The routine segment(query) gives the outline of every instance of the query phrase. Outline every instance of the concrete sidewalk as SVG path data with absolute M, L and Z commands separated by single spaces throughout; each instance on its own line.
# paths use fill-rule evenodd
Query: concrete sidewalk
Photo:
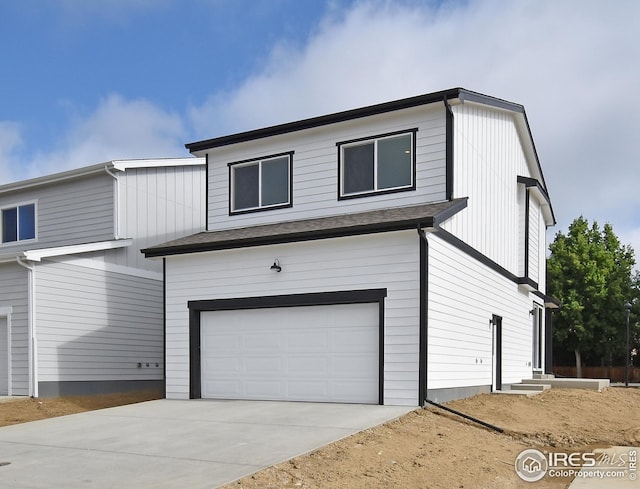
M 389 406 L 250 401 L 176 400 L 158 400 L 138 404 L 95 411 L 0 428 L 0 487 L 8 489 L 65 488 L 213 488 L 358 432 L 396 418 L 416 408 Z

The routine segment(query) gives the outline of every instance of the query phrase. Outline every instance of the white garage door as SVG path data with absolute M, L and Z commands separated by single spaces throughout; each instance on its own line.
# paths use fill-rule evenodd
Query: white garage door
M 378 403 L 379 339 L 378 303 L 332 305 L 201 312 L 201 356 L 202 398 L 314 401 L 327 402 Z
M 8 395 L 8 346 L 7 317 L 0 317 L 0 395 Z

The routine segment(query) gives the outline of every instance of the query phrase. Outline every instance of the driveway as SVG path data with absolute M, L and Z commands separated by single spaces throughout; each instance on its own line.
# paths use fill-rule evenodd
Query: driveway
M 62 488 L 214 488 L 368 428 L 396 418 L 416 408 L 389 406 L 254 401 L 175 400 L 158 400 L 0 428 L 0 487 L 9 489 Z

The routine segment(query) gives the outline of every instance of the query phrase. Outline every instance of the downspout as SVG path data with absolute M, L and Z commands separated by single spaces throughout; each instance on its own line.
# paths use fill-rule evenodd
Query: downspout
M 418 404 L 423 407 L 426 400 L 427 402 L 427 372 L 428 340 L 428 243 L 426 234 L 421 224 L 418 224 L 417 230 L 419 238 L 419 291 L 419 361 L 419 375 Z
M 429 404 L 496 431 L 502 433 L 504 429 L 445 406 L 428 399 L 428 372 L 427 368 L 428 348 L 428 242 L 425 231 L 419 223 L 417 230 L 419 236 L 420 256 L 420 306 L 419 310 L 420 322 L 420 344 L 419 349 L 420 353 L 419 366 L 419 405 L 425 408 Z
M 104 169 L 107 174 L 114 178 L 114 189 L 113 193 L 114 205 L 114 239 L 120 239 L 121 233 L 120 227 L 119 208 L 119 182 L 118 175 L 112 172 L 107 164 Z
M 453 165 L 454 153 L 454 114 L 446 96 L 443 99 L 446 113 L 445 142 L 445 177 L 446 179 L 445 198 L 448 202 L 453 199 L 454 171 Z
M 36 321 L 35 288 L 35 266 L 24 261 L 22 257 L 19 256 L 16 258 L 17 264 L 27 269 L 28 273 L 28 304 L 27 313 L 28 345 L 29 395 L 35 398 L 38 398 L 38 372 L 37 349 Z

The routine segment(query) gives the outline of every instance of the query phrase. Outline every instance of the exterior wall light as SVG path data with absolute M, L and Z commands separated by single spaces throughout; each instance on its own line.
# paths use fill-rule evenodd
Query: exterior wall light
M 269 268 L 272 270 L 276 270 L 277 272 L 281 272 L 282 268 L 279 263 L 279 259 L 275 259 L 273 265 Z

